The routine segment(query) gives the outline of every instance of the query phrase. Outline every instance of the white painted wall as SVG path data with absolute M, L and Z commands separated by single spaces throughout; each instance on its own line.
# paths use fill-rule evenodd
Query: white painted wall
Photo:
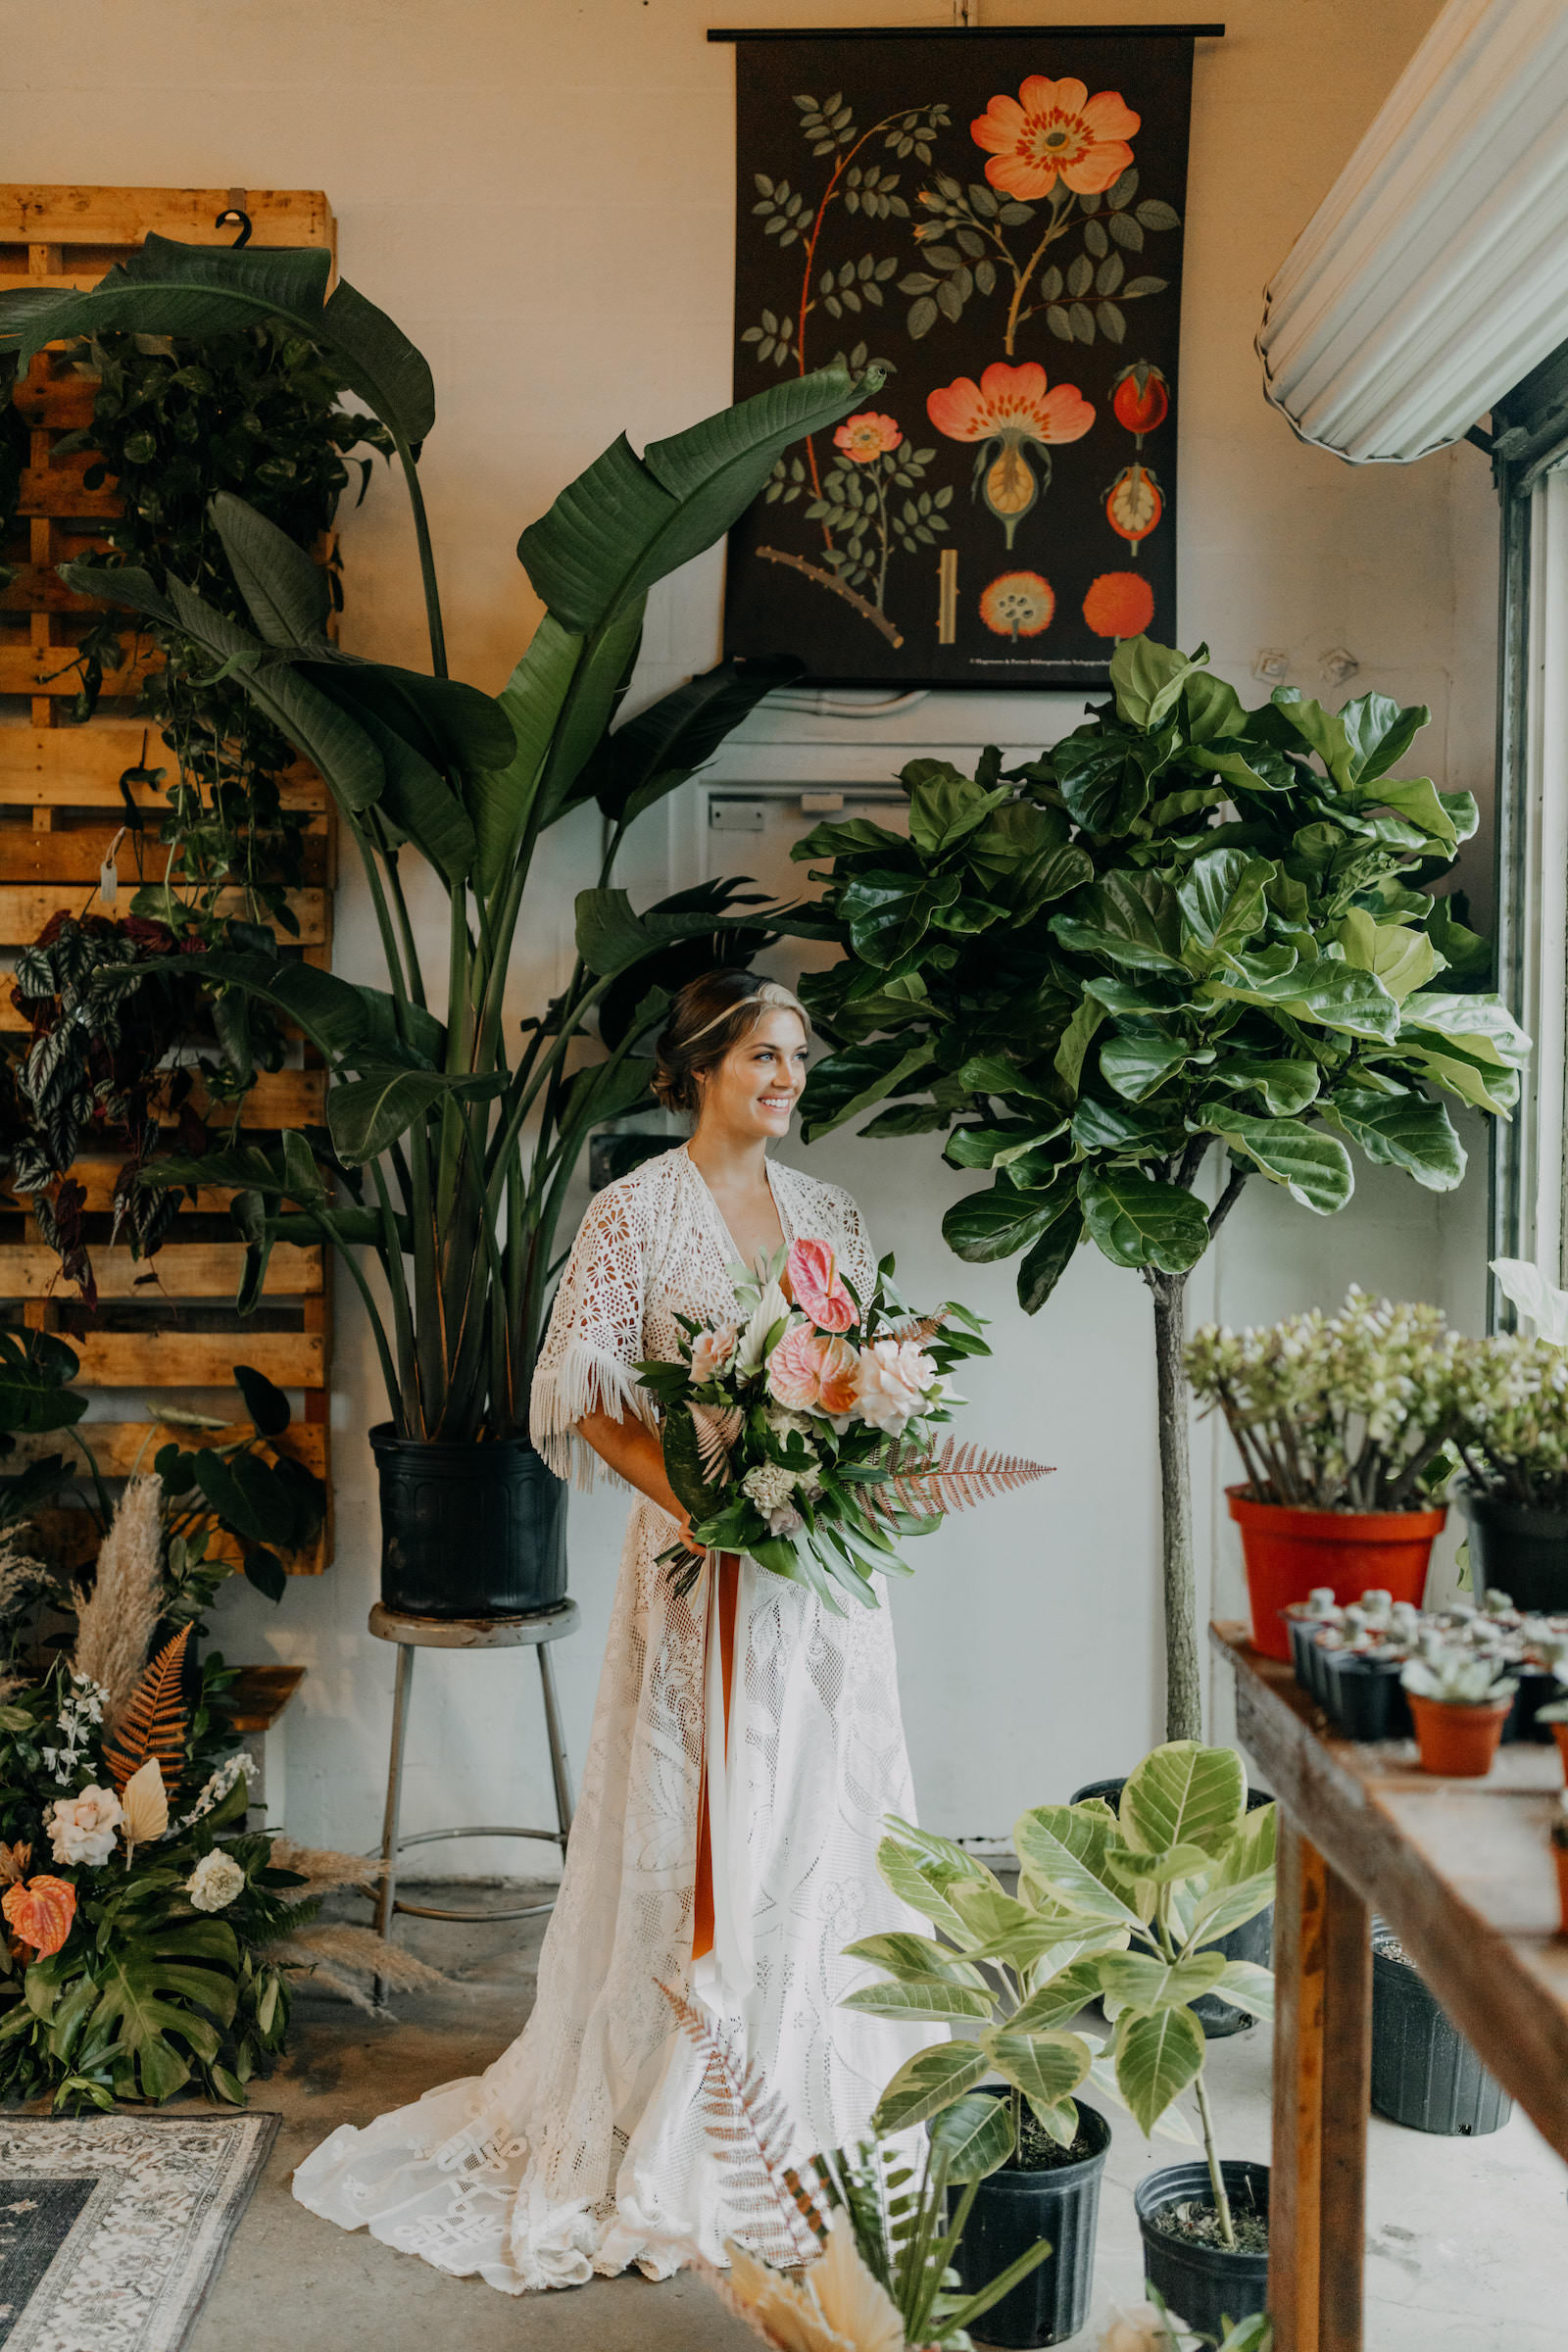
M 2 1 L 6 65 L 0 122 L 7 176 L 43 181 L 324 187 L 338 213 L 343 272 L 413 333 L 434 366 L 441 416 L 423 460 L 458 671 L 492 689 L 504 681 L 537 615 L 513 551 L 516 533 L 623 425 L 640 444 L 720 405 L 729 393 L 733 55 L 702 40 L 708 21 L 779 23 L 779 0 L 139 0 L 133 26 L 112 0 Z M 1315 693 L 1323 651 L 1348 646 L 1364 685 L 1433 706 L 1433 772 L 1485 794 L 1491 771 L 1494 521 L 1484 460 L 1464 447 L 1409 469 L 1348 467 L 1298 444 L 1262 400 L 1251 343 L 1261 289 L 1438 13 L 1438 0 L 1230 0 L 1228 39 L 1200 51 L 1196 80 L 1184 322 L 1181 558 L 1185 630 L 1246 693 L 1258 647 L 1288 648 L 1293 681 Z M 1131 1763 L 1159 1730 L 1153 1393 L 1147 1296 L 1138 1282 L 1084 1251 L 1042 1319 L 1026 1324 L 1012 1300 L 1012 1268 L 963 1269 L 939 1243 L 940 1211 L 969 1181 L 943 1169 L 934 1150 L 847 1142 L 820 1147 L 808 1163 L 854 1186 L 914 1291 L 961 1294 L 995 1320 L 996 1354 L 972 1379 L 976 1433 L 1058 1464 L 1056 1477 L 932 1541 L 897 1604 L 907 1721 L 924 1814 L 952 1833 L 1004 1837 L 1018 1808 Z M 393 1658 L 364 1633 L 375 1583 L 376 1510 L 364 1429 L 384 1411 L 352 1291 L 341 1281 L 336 1364 L 337 1565 L 321 1583 L 294 1585 L 276 1613 L 243 1591 L 224 1606 L 220 1634 L 230 1656 L 298 1659 L 310 1668 L 290 1744 L 290 1817 L 298 1834 L 357 1847 L 377 1836 Z M 1349 1278 L 1444 1299 L 1473 1323 L 1484 1227 L 1484 1151 L 1466 1193 L 1445 1203 L 1383 1172 L 1331 1226 L 1255 1186 L 1195 1283 L 1195 1311 L 1245 1321 L 1338 1297 Z M 535 1678 L 527 1659 L 507 1654 L 420 1660 L 405 1824 L 550 1815 Z M 1047 742 L 1075 722 L 1076 698 L 941 698 L 884 724 L 778 713 L 758 720 L 722 763 L 726 779 L 877 779 L 930 745 Z M 423 658 L 411 537 L 398 486 L 382 478 L 345 528 L 349 647 L 416 662 Z M 613 1497 L 572 1504 L 572 1575 L 584 1629 L 558 1652 L 573 1753 L 583 1754 L 623 1510 Z M 591 878 L 593 820 L 582 816 L 550 838 L 520 939 L 514 1008 L 537 1004 L 567 954 L 570 894 Z M 651 692 L 715 658 L 718 557 L 696 564 L 654 598 L 642 681 Z M 1216 1499 L 1232 1465 L 1204 1430 L 1196 1459 L 1201 1544 L 1221 1609 L 1239 1605 L 1239 1562 Z M 945 22 L 936 0 L 802 0 L 803 23 Z M 681 814 L 646 826 L 623 878 L 663 887 L 686 872 Z M 339 901 L 339 968 L 371 975 L 378 964 L 368 909 L 350 877 Z M 1180 0 L 1074 0 L 1076 20 L 1191 16 Z M 986 24 L 1032 21 L 1033 0 L 985 0 Z M 468 1847 L 453 1866 L 516 1858 Z M 416 910 L 435 941 L 433 893 Z

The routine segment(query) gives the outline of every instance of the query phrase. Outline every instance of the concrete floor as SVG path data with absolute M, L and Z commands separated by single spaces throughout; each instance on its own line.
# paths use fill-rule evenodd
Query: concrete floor
M 690 2275 L 655 2286 L 633 2276 L 562 2292 L 514 2299 L 317 2220 L 291 2200 L 288 2176 L 306 2151 L 343 2121 L 361 2122 L 446 2080 L 479 2071 L 517 2031 L 530 2005 L 542 1921 L 473 1930 L 403 1920 L 399 1933 L 449 1974 L 449 1984 L 428 1994 L 396 1996 L 397 2020 L 371 2019 L 333 1997 L 304 1992 L 297 2002 L 290 2057 L 255 2099 L 284 2118 L 269 2164 L 187 2352 L 423 2352 L 428 2345 L 460 2344 L 468 2352 L 755 2352 L 756 2342 Z M 1366 2352 L 1561 2352 L 1568 2327 L 1568 2173 L 1518 2113 L 1502 2132 L 1484 2140 L 1439 2139 L 1372 2120 Z M 1141 2266 L 1131 2191 L 1146 2169 L 1185 2153 L 1164 2140 L 1151 2153 L 1131 2121 L 1113 2110 L 1114 2137 L 1102 2199 L 1098 2267 L 1090 2328 L 1072 2340 L 1072 2352 L 1095 2346 L 1109 2304 L 1141 2299 Z M 1229 2156 L 1268 2158 L 1269 2045 L 1263 2028 L 1213 2046 L 1210 2087 Z

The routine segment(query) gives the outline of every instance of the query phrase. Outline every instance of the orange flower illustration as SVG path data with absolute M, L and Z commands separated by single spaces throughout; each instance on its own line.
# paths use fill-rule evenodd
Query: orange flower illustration
M 1059 177 L 1067 189 L 1083 194 L 1107 191 L 1133 161 L 1129 138 L 1140 129 L 1141 117 L 1126 106 L 1118 92 L 1102 91 L 1091 97 L 1084 82 L 1072 76 L 1055 81 L 1032 74 L 1022 82 L 1017 100 L 1004 94 L 991 97 L 985 114 L 970 123 L 974 141 L 991 155 L 984 172 L 992 186 L 1012 197 L 1031 202 L 1051 195 Z
M 1119 639 L 1143 635 L 1153 618 L 1155 595 L 1146 575 L 1127 570 L 1099 575 L 1092 583 L 1083 601 L 1083 617 L 1090 630 L 1098 636 Z
M 1015 639 L 1039 635 L 1050 625 L 1054 613 L 1054 594 L 1047 581 L 1037 571 L 1007 571 L 992 581 L 979 597 L 978 610 L 980 620 L 994 633 Z
M 1050 445 L 1077 441 L 1093 427 L 1097 412 L 1074 386 L 1060 383 L 1051 390 L 1045 369 L 1033 361 L 1016 368 L 998 361 L 985 368 L 979 383 L 964 376 L 928 394 L 927 409 L 931 423 L 948 438 L 983 443 L 976 465 L 972 495 L 983 494 L 986 505 L 1004 525 L 1005 544 L 1010 550 L 1016 526 L 1051 482 Z M 1023 453 L 1029 443 L 1042 448 L 1038 475 Z
M 833 436 L 835 446 L 858 465 L 872 464 L 881 454 L 898 449 L 903 439 L 902 430 L 889 415 L 868 412 L 850 417 L 838 426 Z
M 1164 499 L 1154 476 L 1147 467 L 1135 463 L 1124 469 L 1105 496 L 1105 514 L 1112 530 L 1132 544 L 1135 559 L 1139 543 L 1156 527 L 1163 514 Z

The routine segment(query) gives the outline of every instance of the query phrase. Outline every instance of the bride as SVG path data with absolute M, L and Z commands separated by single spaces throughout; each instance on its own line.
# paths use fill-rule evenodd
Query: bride
M 720 969 L 683 988 L 659 1042 L 656 1089 L 666 1106 L 696 1114 L 693 1138 L 599 1193 L 583 1220 L 555 1302 L 532 1392 L 532 1438 L 551 1467 L 587 1487 L 600 1469 L 634 1490 L 581 1794 L 527 2026 L 482 2077 L 449 2083 L 361 2129 L 341 2127 L 297 2168 L 293 2193 L 317 2214 L 511 2292 L 574 2284 L 635 2265 L 650 2278 L 669 2277 L 692 2239 L 715 2262 L 746 2225 L 724 2209 L 720 2155 L 704 2130 L 702 2058 L 677 2027 L 661 1983 L 699 1999 L 781 2096 L 796 2131 L 795 2161 L 863 2134 L 886 2080 L 941 2030 L 875 2019 L 837 2005 L 863 1974 L 843 1947 L 873 1933 L 924 1927 L 881 1885 L 873 1859 L 884 1814 L 913 1815 L 887 1606 L 836 1617 L 803 1589 L 733 1555 L 710 1559 L 689 1596 L 677 1599 L 658 1555 L 690 1529 L 668 1483 L 639 1360 L 676 1357 L 680 1316 L 720 1325 L 735 1315 L 731 1271 L 801 1237 L 827 1241 L 856 1288 L 870 1284 L 876 1261 L 850 1196 L 767 1158 L 768 1141 L 786 1136 L 804 1083 L 808 1024 L 790 991 L 746 972 Z

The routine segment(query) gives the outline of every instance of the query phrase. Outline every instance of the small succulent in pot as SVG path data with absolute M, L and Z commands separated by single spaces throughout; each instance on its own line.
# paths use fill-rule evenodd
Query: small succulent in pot
M 1424 1770 L 1448 1777 L 1483 1778 L 1490 1770 L 1504 1721 L 1518 1688 L 1517 1679 L 1501 1671 L 1495 1653 L 1457 1642 L 1432 1638 L 1420 1655 L 1408 1661 L 1399 1678 L 1410 1701 Z

